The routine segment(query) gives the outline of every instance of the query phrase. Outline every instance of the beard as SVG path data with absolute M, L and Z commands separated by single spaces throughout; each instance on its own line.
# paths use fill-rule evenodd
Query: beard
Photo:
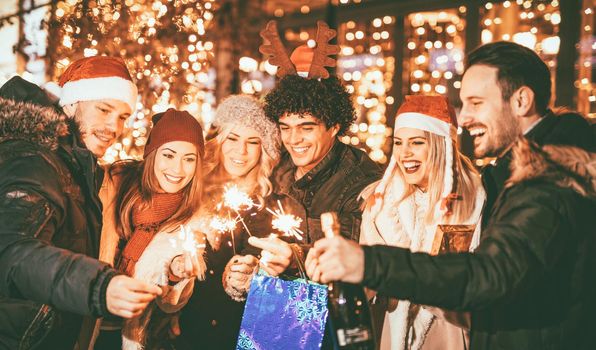
M 509 104 L 505 104 L 499 116 L 491 120 L 491 124 L 488 127 L 488 139 L 483 150 L 475 154 L 478 157 L 499 157 L 509 148 L 518 137 L 522 135 L 521 128 L 519 122 L 511 110 Z

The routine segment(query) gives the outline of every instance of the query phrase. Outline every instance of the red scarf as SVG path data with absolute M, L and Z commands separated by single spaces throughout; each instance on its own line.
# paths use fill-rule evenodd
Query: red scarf
M 121 255 L 121 259 L 117 269 L 133 277 L 135 266 L 142 254 L 160 228 L 162 224 L 174 214 L 179 209 L 183 196 L 182 191 L 175 193 L 158 193 L 153 195 L 151 204 L 149 208 L 142 208 L 138 205 L 134 206 L 132 213 L 133 232 L 124 249 Z

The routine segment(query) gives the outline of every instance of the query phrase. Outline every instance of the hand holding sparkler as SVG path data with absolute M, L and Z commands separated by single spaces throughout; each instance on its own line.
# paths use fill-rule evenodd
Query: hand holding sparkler
M 181 226 L 177 239 L 171 239 L 170 241 L 175 248 L 179 243 L 183 250 L 183 254 L 174 257 L 170 265 L 170 273 L 169 280 L 176 282 L 186 278 L 190 278 L 200 276 L 204 270 L 199 261 L 200 255 L 198 251 L 204 248 L 206 244 L 200 244 L 196 241 L 195 234 L 190 230 L 182 225 Z
M 252 278 L 256 272 L 259 262 L 260 261 L 251 255 L 240 256 L 242 255 L 235 255 L 228 263 L 224 269 L 222 281 L 224 289 L 229 296 L 236 301 L 240 301 L 244 300 L 249 289 Z
M 275 235 L 272 235 L 266 238 L 249 237 L 248 243 L 255 247 L 262 249 L 261 253 L 260 266 L 262 268 L 269 274 L 273 276 L 277 276 L 284 272 L 290 265 L 292 257 L 293 251 L 289 243 L 283 241 Z

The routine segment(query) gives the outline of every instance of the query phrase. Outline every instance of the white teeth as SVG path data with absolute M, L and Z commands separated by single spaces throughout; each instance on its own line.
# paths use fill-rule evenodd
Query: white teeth
M 471 128 L 468 130 L 470 135 L 473 136 L 480 136 L 486 133 L 487 129 L 482 127 L 474 127 L 476 128 Z
M 164 173 L 164 177 L 169 181 L 173 183 L 178 183 L 182 181 L 183 177 L 177 177 L 165 174 Z
M 305 153 L 308 149 L 310 147 L 292 147 L 293 151 L 297 153 Z
M 404 167 L 408 169 L 413 168 L 420 165 L 420 162 L 416 161 L 407 161 L 403 162 Z
M 246 164 L 246 161 L 244 161 L 232 159 L 232 163 L 240 165 L 242 165 Z

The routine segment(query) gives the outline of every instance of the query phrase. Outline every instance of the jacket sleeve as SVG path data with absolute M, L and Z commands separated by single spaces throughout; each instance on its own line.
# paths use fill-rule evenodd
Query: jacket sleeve
M 384 246 L 376 246 L 364 247 L 365 257 L 365 274 L 363 283 L 381 294 L 409 300 L 416 303 L 466 311 L 483 307 L 513 298 L 531 286 L 560 260 L 561 256 L 577 238 L 570 237 L 569 231 L 561 228 L 569 223 L 561 206 L 566 201 L 551 188 L 518 191 L 507 198 L 507 205 L 500 208 L 496 217 L 483 233 L 483 238 L 475 253 L 450 254 L 435 256 L 419 253 L 412 253 L 406 249 Z
M 105 303 L 105 296 L 107 285 L 115 273 L 109 266 L 86 256 L 53 246 L 49 242 L 62 223 L 65 212 L 63 205 L 52 193 L 61 193 L 57 173 L 51 173 L 52 168 L 41 156 L 18 157 L 13 160 L 0 163 L 0 294 L 11 297 L 22 298 L 52 305 L 62 310 L 82 314 L 101 316 L 109 315 Z M 44 169 L 34 174 L 33 170 Z

